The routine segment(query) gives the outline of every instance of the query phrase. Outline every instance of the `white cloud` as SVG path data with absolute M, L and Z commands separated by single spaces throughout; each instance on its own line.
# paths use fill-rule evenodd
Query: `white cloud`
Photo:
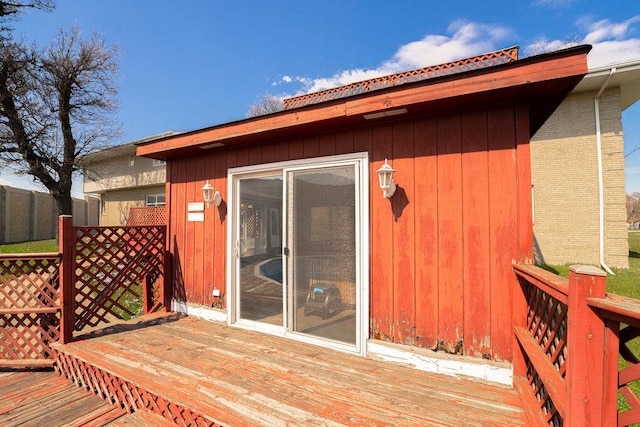
M 583 30 L 585 37 L 578 37 L 573 40 L 548 40 L 543 37 L 525 48 L 525 55 L 531 55 L 560 49 L 579 44 L 591 44 L 593 47 L 588 57 L 589 68 L 593 69 L 612 64 L 640 60 L 640 38 L 629 37 L 636 31 L 635 25 L 640 22 L 640 15 L 621 22 L 612 22 L 608 20 L 592 21 L 586 18 L 578 20 L 577 26 Z
M 399 72 L 439 64 L 496 50 L 512 43 L 517 38 L 515 33 L 510 27 L 459 20 L 450 24 L 445 35 L 429 34 L 420 39 L 400 46 L 390 59 L 371 69 L 353 69 L 340 71 L 329 77 L 313 78 L 286 75 L 272 85 L 291 84 L 298 84 L 300 88 L 295 95 L 310 93 Z M 640 59 L 640 38 L 632 37 L 640 20 L 640 15 L 621 22 L 611 22 L 607 20 L 594 21 L 583 17 L 575 23 L 584 35 L 562 40 L 552 40 L 542 37 L 521 50 L 521 56 L 528 56 L 560 49 L 580 44 L 592 44 L 593 48 L 588 58 L 590 69 L 607 65 Z M 568 4 L 574 0 L 536 0 L 534 4 L 548 6 L 560 6 Z
M 411 42 L 400 47 L 391 59 L 372 69 L 352 69 L 339 72 L 329 77 L 312 79 L 301 77 L 295 77 L 292 81 L 302 84 L 302 88 L 299 93 L 309 93 L 340 86 L 381 76 L 442 63 L 471 56 L 482 53 L 496 50 L 501 42 L 513 36 L 512 31 L 506 27 L 462 21 L 456 21 L 450 25 L 447 31 L 448 35 L 427 35 L 420 40 Z M 284 79 L 277 83 L 282 83 Z

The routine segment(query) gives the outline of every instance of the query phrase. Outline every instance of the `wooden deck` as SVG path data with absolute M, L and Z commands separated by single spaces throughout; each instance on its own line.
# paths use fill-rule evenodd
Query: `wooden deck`
M 110 327 L 79 341 L 57 347 L 59 368 L 75 381 L 109 398 L 120 401 L 137 400 L 137 405 L 146 407 L 168 418 L 187 420 L 186 424 L 235 426 L 246 425 L 369 425 L 510 426 L 527 425 L 519 397 L 513 390 L 480 382 L 421 372 L 391 363 L 359 357 L 199 319 L 175 314 L 147 316 L 140 320 Z
M 141 411 L 131 414 L 120 406 L 112 405 L 90 392 L 81 388 L 50 370 L 39 370 L 35 371 L 0 371 L 0 425 L 4 427 L 21 426 L 77 426 L 90 427 L 109 426 L 113 427 L 124 426 L 135 426 L 140 427 L 169 425 L 165 420 L 148 411 Z

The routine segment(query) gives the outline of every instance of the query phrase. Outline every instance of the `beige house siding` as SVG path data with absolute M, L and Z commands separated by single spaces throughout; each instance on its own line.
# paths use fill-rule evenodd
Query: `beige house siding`
M 101 193 L 115 189 L 132 188 L 144 186 L 155 185 L 166 182 L 166 167 L 163 165 L 154 166 L 153 160 L 149 158 L 137 157 L 133 157 L 133 166 L 130 165 L 130 159 L 128 155 L 124 155 L 99 161 L 93 162 L 85 166 L 84 193 Z M 135 153 L 135 147 L 132 147 L 132 153 Z
M 160 194 L 165 194 L 165 187 L 163 183 L 162 185 L 146 187 L 125 189 L 121 190 L 115 190 L 107 192 L 102 195 L 102 211 L 100 219 L 100 224 L 104 226 L 118 226 L 125 225 L 129 217 L 129 209 L 132 207 L 142 207 L 146 205 L 146 196 Z
M 146 206 L 146 200 L 149 195 L 165 195 L 166 165 L 158 163 L 149 158 L 135 156 L 136 147 L 134 142 L 95 153 L 84 162 L 84 177 L 83 190 L 85 194 L 90 193 L 98 196 L 101 204 L 99 223 L 103 226 L 118 226 L 125 225 L 129 217 L 129 208 Z
M 599 198 L 597 146 L 594 100 L 597 92 L 572 93 L 561 105 L 531 140 L 532 177 L 534 209 L 534 237 L 536 261 L 540 263 L 553 264 L 581 263 L 598 265 L 600 261 Z M 621 117 L 622 113 L 620 89 L 616 87 L 604 91 L 600 100 L 600 113 L 604 193 L 604 262 L 611 267 L 628 268 L 628 248 L 625 205 L 626 201 L 624 161 L 624 146 Z

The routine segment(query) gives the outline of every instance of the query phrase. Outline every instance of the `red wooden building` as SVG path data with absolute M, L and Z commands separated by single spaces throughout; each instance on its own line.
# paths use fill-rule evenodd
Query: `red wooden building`
M 588 46 L 584 46 L 518 60 L 515 48 L 438 66 L 386 77 L 288 100 L 284 111 L 171 136 L 140 145 L 137 154 L 167 161 L 167 213 L 174 299 L 204 311 L 210 309 L 233 325 L 363 355 L 369 344 L 385 341 L 500 361 L 512 361 L 514 344 L 513 295 L 518 284 L 512 264 L 533 262 L 529 139 L 586 73 Z M 395 172 L 396 191 L 389 199 L 383 197 L 377 173 L 387 159 Z M 205 204 L 202 191 L 208 182 L 221 198 Z

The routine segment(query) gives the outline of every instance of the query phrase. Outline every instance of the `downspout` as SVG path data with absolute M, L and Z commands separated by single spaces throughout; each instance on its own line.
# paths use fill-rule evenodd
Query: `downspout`
M 599 196 L 599 246 L 600 264 L 602 267 L 608 274 L 615 275 L 615 273 L 609 268 L 605 262 L 604 255 L 604 198 L 603 171 L 602 148 L 599 101 L 602 94 L 606 88 L 610 79 L 616 71 L 616 67 L 610 68 L 610 73 L 595 97 L 594 101 L 595 115 L 597 150 L 598 172 Z

